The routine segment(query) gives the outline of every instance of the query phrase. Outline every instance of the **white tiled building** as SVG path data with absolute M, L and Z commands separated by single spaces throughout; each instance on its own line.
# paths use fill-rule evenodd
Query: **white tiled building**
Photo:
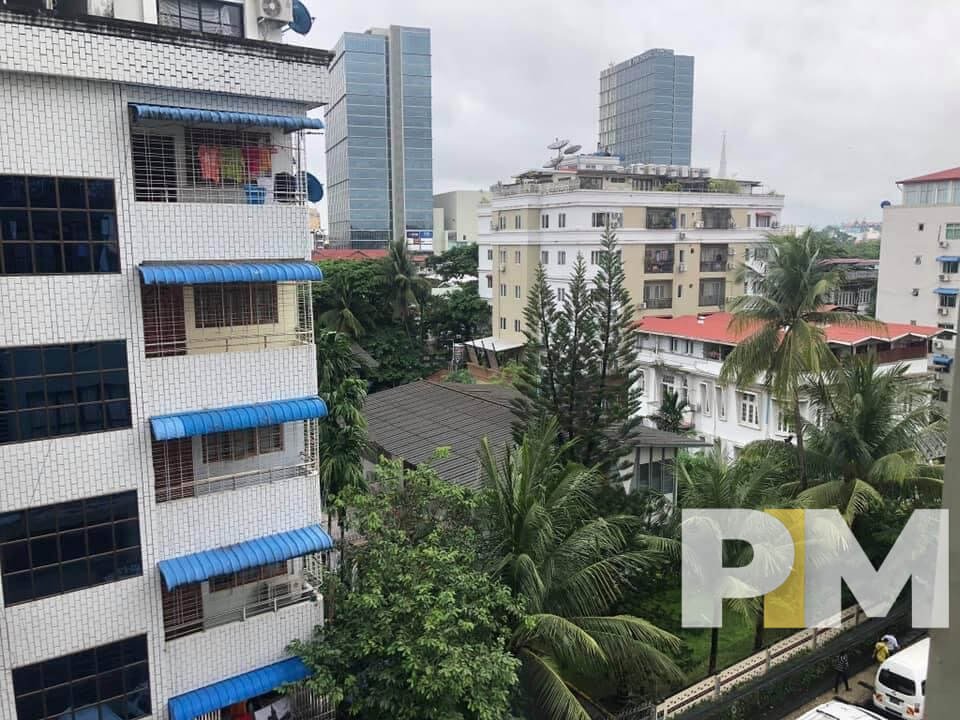
M 732 456 L 748 443 L 763 439 L 787 439 L 794 434 L 789 413 L 784 413 L 766 390 L 758 385 L 747 388 L 722 387 L 718 381 L 724 360 L 744 335 L 732 333 L 729 329 L 731 314 L 721 313 L 663 318 L 647 317 L 638 323 L 641 336 L 638 360 L 641 366 L 642 416 L 649 417 L 655 414 L 668 389 L 678 393 L 691 405 L 686 417 L 690 428 L 710 442 L 720 442 L 725 451 Z M 881 333 L 869 327 L 827 327 L 826 340 L 838 355 L 853 353 L 874 353 L 881 368 L 903 361 L 911 375 L 928 373 L 928 355 L 931 339 L 943 331 L 935 327 L 887 323 Z M 803 404 L 801 409 L 806 420 L 816 422 L 817 410 Z
M 321 530 L 314 430 L 326 410 L 318 396 L 309 293 L 317 268 L 302 261 L 308 252 L 304 134 L 322 125 L 306 114 L 326 101 L 328 52 L 277 44 L 282 25 L 259 19 L 259 3 L 247 0 L 220 9 L 215 26 L 192 27 L 188 1 L 116 0 L 116 17 L 62 17 L 69 7 L 82 16 L 101 3 L 59 3 L 58 13 L 16 10 L 43 4 L 26 0 L 0 7 L 0 427 L 0 720 L 75 718 L 217 718 L 223 701 L 242 703 L 305 671 L 285 650 L 291 639 L 307 637 L 322 617 L 322 604 L 307 572 L 330 541 Z

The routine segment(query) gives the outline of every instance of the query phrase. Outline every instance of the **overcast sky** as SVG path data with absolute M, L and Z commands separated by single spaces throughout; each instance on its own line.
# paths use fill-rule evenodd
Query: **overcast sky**
M 548 159 L 545 145 L 559 135 L 592 150 L 597 142 L 599 75 L 602 68 L 658 46 L 695 56 L 692 164 L 718 170 L 721 132 L 728 131 L 728 174 L 758 180 L 786 196 L 785 221 L 820 225 L 855 218 L 879 219 L 881 200 L 899 201 L 895 180 L 959 165 L 960 55 L 955 50 L 960 4 L 949 0 L 774 1 L 685 0 L 681 2 L 558 0 L 490 0 L 480 3 L 451 0 L 304 0 L 316 20 L 310 36 L 287 40 L 331 49 L 342 32 L 392 24 L 430 27 L 432 34 L 434 175 L 435 191 L 483 188 Z M 312 142 L 310 167 L 322 171 L 322 138 Z

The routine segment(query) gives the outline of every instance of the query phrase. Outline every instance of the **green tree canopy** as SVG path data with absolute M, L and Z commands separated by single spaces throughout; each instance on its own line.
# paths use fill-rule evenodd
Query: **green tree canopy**
M 504 720 L 517 679 L 518 663 L 508 651 L 508 637 L 520 614 L 509 589 L 482 570 L 475 550 L 480 541 L 468 523 L 474 507 L 466 492 L 441 480 L 432 469 L 405 470 L 399 462 L 382 462 L 370 494 L 346 490 L 339 500 L 348 509 L 351 525 L 361 532 L 365 542 L 350 551 L 355 570 L 348 582 L 337 584 L 336 621 L 317 627 L 311 640 L 293 643 L 292 648 L 315 673 L 305 683 L 318 694 L 332 699 L 346 715 L 371 720 Z
M 685 433 L 689 427 L 685 415 L 690 409 L 689 403 L 681 398 L 679 392 L 667 389 L 664 393 L 660 405 L 652 418 L 657 428 L 661 430 L 676 433 Z
M 445 280 L 455 277 L 471 276 L 476 277 L 478 273 L 478 247 L 476 243 L 464 245 L 454 245 L 442 254 L 428 256 L 427 261 L 427 266 L 432 269 Z

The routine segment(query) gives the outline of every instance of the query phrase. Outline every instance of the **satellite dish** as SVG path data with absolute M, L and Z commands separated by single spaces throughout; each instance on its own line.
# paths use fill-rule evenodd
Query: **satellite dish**
M 293 19 L 289 26 L 293 31 L 299 34 L 304 35 L 308 34 L 313 24 L 313 19 L 305 5 L 299 0 L 294 0 L 292 7 L 292 15 Z
M 888 200 L 883 200 L 880 205 L 881 209 L 891 206 L 891 202 Z
M 564 149 L 563 152 L 566 155 L 571 155 L 578 152 L 582 146 L 578 144 L 574 144 Z
M 548 145 L 547 148 L 551 150 L 559 150 L 565 146 L 569 143 L 569 139 L 559 140 L 559 139 L 554 142 Z

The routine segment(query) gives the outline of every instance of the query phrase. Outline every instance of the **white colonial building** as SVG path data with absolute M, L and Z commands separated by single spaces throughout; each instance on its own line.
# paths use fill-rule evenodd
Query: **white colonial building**
M 0 11 L 0 412 L 0 720 L 225 717 L 264 709 L 279 683 L 304 677 L 307 668 L 286 649 L 292 638 L 307 638 L 322 618 L 322 603 L 308 572 L 331 541 L 321 528 L 315 429 L 327 410 L 318 395 L 309 284 L 320 277 L 315 265 L 303 261 L 309 250 L 306 198 L 320 188 L 305 166 L 305 134 L 323 126 L 307 112 L 326 102 L 329 52 L 277 44 L 291 3 L 125 0 L 102 3 L 6 0 Z
M 737 388 L 720 385 L 719 378 L 723 361 L 746 334 L 730 332 L 731 315 L 727 312 L 709 315 L 693 315 L 670 318 L 648 317 L 639 322 L 640 337 L 639 358 L 641 370 L 639 381 L 643 397 L 642 416 L 649 417 L 656 413 L 668 389 L 677 393 L 691 405 L 687 417 L 690 428 L 710 442 L 719 442 L 727 453 L 732 456 L 750 442 L 763 439 L 789 439 L 794 433 L 790 416 L 762 387 Z M 910 375 L 927 374 L 930 341 L 942 331 L 935 327 L 887 323 L 880 332 L 871 327 L 828 327 L 825 332 L 828 343 L 838 356 L 849 354 L 874 354 L 881 368 L 900 362 L 907 364 Z M 817 410 L 803 403 L 801 410 L 807 420 L 817 422 Z

